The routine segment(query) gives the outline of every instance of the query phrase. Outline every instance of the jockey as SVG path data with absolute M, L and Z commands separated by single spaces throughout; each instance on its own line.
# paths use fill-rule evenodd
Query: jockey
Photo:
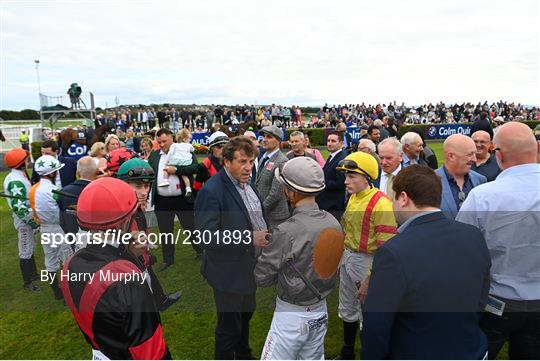
M 170 359 L 171 355 L 165 342 L 160 316 L 156 307 L 145 266 L 138 259 L 146 249 L 146 244 L 141 244 L 129 234 L 139 206 L 136 195 L 128 184 L 118 179 L 106 177 L 91 182 L 82 192 L 77 203 L 77 219 L 81 228 L 88 229 L 92 235 L 89 244 L 74 255 L 64 266 L 64 274 L 76 275 L 62 278 L 61 285 L 66 302 L 85 338 L 92 348 L 93 360 L 122 359 Z
M 326 298 L 334 288 L 337 280 L 337 272 L 344 247 L 344 235 L 339 222 L 329 213 L 319 209 L 314 197 L 325 189 L 323 170 L 315 160 L 305 157 L 298 157 L 288 161 L 275 170 L 275 176 L 284 186 L 284 194 L 294 209 L 292 217 L 275 228 L 268 246 L 264 248 L 255 268 L 255 279 L 258 286 L 267 287 L 277 283 L 276 307 L 270 330 L 263 348 L 261 359 L 324 359 L 324 339 L 328 326 L 328 318 Z
M 65 261 L 72 253 L 72 249 L 66 241 L 64 232 L 60 225 L 60 210 L 57 201 L 58 195 L 53 192 L 60 189 L 55 185 L 55 181 L 57 173 L 64 165 L 58 161 L 55 157 L 48 155 L 43 155 L 36 160 L 35 169 L 41 180 L 32 186 L 29 197 L 35 221 L 40 224 L 41 238 L 41 243 L 43 248 L 45 261 L 45 266 L 48 273 L 48 279 L 56 299 L 63 299 L 58 284 L 58 278 L 56 273 L 60 268 L 60 263 Z
M 29 178 L 26 172 L 26 167 L 29 156 L 28 152 L 21 148 L 14 148 L 6 153 L 5 158 L 5 163 L 11 170 L 4 180 L 4 192 L 7 197 L 7 201 L 13 216 L 13 223 L 18 235 L 19 263 L 24 283 L 23 288 L 33 292 L 40 291 L 39 287 L 32 282 L 38 279 L 36 264 L 34 259 L 35 243 L 35 231 L 39 226 L 32 217 L 31 208 L 27 197 L 28 197 L 31 187 Z
M 151 184 L 155 179 L 154 171 L 150 165 L 145 161 L 138 158 L 132 158 L 121 165 L 116 176 L 129 184 L 136 194 L 139 204 L 136 215 L 136 222 L 133 223 L 132 232 L 148 234 L 150 233 L 144 213 L 144 209 L 146 209 L 148 196 L 151 188 Z M 179 300 L 181 296 L 181 292 L 179 291 L 169 295 L 165 294 L 159 280 L 152 267 L 156 260 L 154 256 L 150 254 L 147 248 L 139 259 L 144 263 L 150 277 L 152 293 L 159 311 L 164 311 Z

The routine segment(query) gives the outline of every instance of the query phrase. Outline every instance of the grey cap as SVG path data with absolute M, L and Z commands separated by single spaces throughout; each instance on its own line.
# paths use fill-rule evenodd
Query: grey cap
M 267 134 L 276 138 L 280 140 L 280 142 L 283 138 L 283 130 L 280 128 L 274 125 L 270 125 L 262 128 L 262 129 L 258 132 L 262 134 Z
M 278 180 L 288 187 L 297 192 L 304 195 L 315 195 L 323 191 L 325 188 L 324 172 L 318 163 L 311 158 L 305 157 L 295 157 L 275 169 L 275 175 Z

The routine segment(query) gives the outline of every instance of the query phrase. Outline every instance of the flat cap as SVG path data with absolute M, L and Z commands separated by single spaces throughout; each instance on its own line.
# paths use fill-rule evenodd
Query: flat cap
M 283 130 L 280 128 L 274 125 L 270 125 L 262 128 L 262 129 L 258 132 L 262 134 L 267 134 L 276 138 L 280 140 L 280 142 L 283 138 Z
M 325 189 L 324 173 L 321 167 L 314 159 L 306 157 L 296 157 L 282 164 L 279 168 L 276 168 L 275 173 L 276 178 L 291 189 L 301 194 L 308 195 L 315 195 L 321 192 Z

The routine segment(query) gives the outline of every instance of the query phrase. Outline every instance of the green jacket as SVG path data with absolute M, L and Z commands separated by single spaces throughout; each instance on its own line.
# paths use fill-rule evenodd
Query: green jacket
M 197 172 L 198 166 L 198 162 L 195 154 L 192 154 L 192 165 L 177 167 L 176 175 L 180 178 L 183 174 L 190 178 L 190 181 L 193 185 L 193 175 Z M 160 154 L 161 150 L 153 150 L 148 159 L 148 164 L 152 167 L 157 178 L 158 171 L 163 171 L 162 169 L 158 169 L 159 167 Z M 152 191 L 154 195 L 152 198 L 152 204 L 155 204 L 155 196 L 157 193 L 157 181 L 152 182 Z M 184 190 L 184 186 L 181 181 L 182 186 L 182 190 Z

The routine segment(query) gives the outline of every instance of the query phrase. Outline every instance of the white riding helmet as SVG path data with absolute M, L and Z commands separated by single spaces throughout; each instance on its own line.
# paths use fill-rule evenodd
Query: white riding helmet
M 63 168 L 64 164 L 59 161 L 51 155 L 43 155 L 36 160 L 35 167 L 36 172 L 41 176 L 48 175 Z

